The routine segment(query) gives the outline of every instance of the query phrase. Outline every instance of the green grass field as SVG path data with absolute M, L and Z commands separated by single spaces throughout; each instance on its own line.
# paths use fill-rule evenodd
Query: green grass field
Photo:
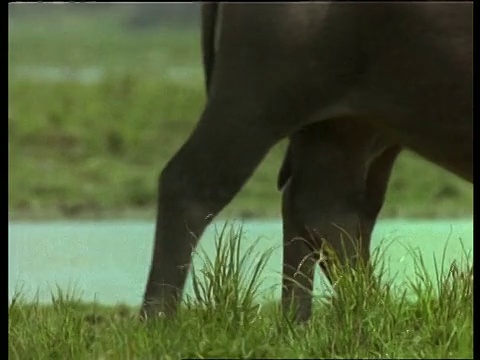
M 154 218 L 157 175 L 195 126 L 205 100 L 201 67 L 198 29 L 178 29 L 158 28 L 141 32 L 130 32 L 121 26 L 122 13 L 73 13 L 59 9 L 37 16 L 9 17 L 9 131 L 9 219 L 24 219 L 140 217 Z M 197 275 L 213 279 L 210 291 L 183 307 L 175 321 L 160 320 L 144 324 L 136 318 L 136 310 L 120 306 L 114 309 L 76 301 L 74 295 L 54 294 L 51 305 L 29 304 L 18 298 L 9 305 L 9 357 L 13 359 L 172 359 L 192 357 L 273 357 L 468 358 L 473 358 L 473 276 L 470 268 L 452 264 L 449 271 L 432 280 L 427 278 L 419 260 L 417 277 L 398 289 L 384 282 L 379 288 L 372 288 L 361 275 L 355 282 L 347 275 L 333 305 L 317 300 L 313 320 L 305 325 L 296 325 L 280 313 L 277 304 L 258 305 L 252 299 L 254 293 L 241 291 L 242 276 L 227 257 L 215 261 L 213 267 Z M 406 151 L 397 162 L 382 217 L 470 217 L 472 213 L 472 187 L 458 178 Z M 249 217 L 279 217 L 280 196 L 274 185 L 285 146 L 282 142 L 273 149 L 243 190 L 222 214 Z
M 422 256 L 416 252 L 415 277 L 406 279 L 402 286 L 395 286 L 385 279 L 386 272 L 379 252 L 373 254 L 380 286 L 375 286 L 360 272 L 345 271 L 334 288 L 336 295 L 331 302 L 316 298 L 312 320 L 305 324 L 297 324 L 274 303 L 258 303 L 254 301 L 268 253 L 258 256 L 252 265 L 253 247 L 242 256 L 238 256 L 240 233 L 234 229 L 217 238 L 217 255 L 215 259 L 204 257 L 207 266 L 194 272 L 195 297 L 186 299 L 175 319 L 158 318 L 146 323 L 139 320 L 135 309 L 122 306 L 106 308 L 96 304 L 81 304 L 72 294 L 68 295 L 60 291 L 52 297 L 52 305 L 28 304 L 17 298 L 9 306 L 9 357 L 13 359 L 168 359 L 193 358 L 375 358 L 473 358 L 473 269 L 466 260 L 445 265 L 444 258 L 437 259 L 435 277 L 428 276 Z M 257 270 L 248 270 L 247 263 Z
M 9 25 L 9 207 L 11 218 L 35 219 L 59 218 L 143 217 L 152 218 L 155 207 L 157 178 L 161 170 L 191 132 L 202 110 L 205 100 L 200 54 L 198 29 L 155 28 L 141 32 L 128 31 L 122 25 L 120 14 L 102 12 L 85 14 L 53 10 L 36 17 L 11 17 Z M 472 190 L 471 185 L 406 151 L 397 162 L 382 217 L 470 217 L 472 210 Z M 249 217 L 279 217 L 280 193 L 275 189 L 277 175 L 286 143 L 281 143 L 272 150 L 245 187 L 222 214 Z

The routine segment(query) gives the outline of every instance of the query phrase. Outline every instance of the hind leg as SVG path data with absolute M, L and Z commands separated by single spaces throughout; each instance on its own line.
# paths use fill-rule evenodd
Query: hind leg
M 317 257 L 315 253 L 308 253 L 311 246 L 307 243 L 307 239 L 299 229 L 294 211 L 295 207 L 294 193 L 290 187 L 291 183 L 288 183 L 283 190 L 282 199 L 283 237 L 283 266 L 282 289 L 282 306 L 285 314 L 293 310 L 294 320 L 301 322 L 308 320 L 311 314 L 314 274 Z
M 288 303 L 288 299 L 294 299 L 298 308 L 297 315 L 300 320 L 308 318 L 311 311 L 311 294 L 313 275 L 311 268 L 326 244 L 333 250 L 340 264 L 350 264 L 355 266 L 359 260 L 368 264 L 371 232 L 383 202 L 392 164 L 399 149 L 392 147 L 383 151 L 384 146 L 374 146 L 378 137 L 374 130 L 347 118 L 310 126 L 292 136 L 289 151 L 290 177 L 283 194 L 284 248 L 284 274 L 291 277 L 291 268 L 298 268 L 304 256 L 301 241 L 297 240 L 295 246 L 290 242 L 293 238 L 302 239 L 309 249 L 317 253 L 316 257 L 309 257 L 309 262 L 304 265 L 306 277 L 298 286 L 306 289 L 295 289 L 295 283 L 287 285 L 288 280 L 284 279 L 283 301 Z M 322 267 L 330 281 L 336 281 L 332 276 L 333 261 L 322 261 Z
M 371 275 L 373 272 L 370 261 L 370 250 L 369 250 L 372 233 L 379 214 L 383 206 L 387 189 L 393 166 L 398 155 L 402 149 L 399 145 L 391 145 L 382 150 L 380 154 L 374 158 L 368 166 L 363 199 L 358 216 L 360 220 L 359 227 L 359 241 L 357 247 L 359 253 L 357 259 L 361 261 L 363 269 L 367 270 Z M 324 261 L 320 263 L 322 269 L 331 283 L 337 280 L 333 278 L 331 269 L 333 264 L 329 262 L 328 256 Z M 343 245 L 337 242 L 328 243 L 336 253 L 344 252 Z M 340 264 L 344 263 L 342 257 L 340 257 Z M 372 154 L 376 154 L 376 150 Z

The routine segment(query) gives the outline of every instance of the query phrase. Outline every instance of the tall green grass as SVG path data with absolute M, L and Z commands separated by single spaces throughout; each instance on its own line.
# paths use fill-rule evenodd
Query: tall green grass
M 241 228 L 224 227 L 217 236 L 217 256 L 213 259 L 203 254 L 204 268 L 193 269 L 195 297 L 185 299 L 175 319 L 157 318 L 144 323 L 140 321 L 135 310 L 122 306 L 107 308 L 97 304 L 83 304 L 71 293 L 64 294 L 59 288 L 50 305 L 24 302 L 19 295 L 9 305 L 9 340 L 8 351 L 10 359 L 131 359 L 226 358 L 323 358 L 473 358 L 473 277 L 472 266 L 466 258 L 450 264 L 437 263 L 434 277 L 429 276 L 422 255 L 412 250 L 415 260 L 415 276 L 406 280 L 403 286 L 394 286 L 386 277 L 382 278 L 385 268 L 381 254 L 374 254 L 378 286 L 373 286 L 370 278 L 363 273 L 346 268 L 341 283 L 334 287 L 336 294 L 332 302 L 326 302 L 320 298 L 314 298 L 314 313 L 310 322 L 298 325 L 273 302 L 258 302 L 258 286 L 262 279 L 262 271 L 269 253 L 257 254 L 253 247 L 240 254 Z

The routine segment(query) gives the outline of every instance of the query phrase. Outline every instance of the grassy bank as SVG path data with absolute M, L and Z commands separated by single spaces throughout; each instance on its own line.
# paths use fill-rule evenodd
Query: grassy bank
M 121 306 L 108 308 L 95 304 L 82 304 L 72 296 L 59 293 L 52 297 L 52 305 L 28 304 L 18 298 L 9 305 L 9 359 L 82 359 L 86 358 L 117 359 L 242 358 L 473 358 L 473 271 L 471 265 L 460 263 L 444 264 L 440 258 L 434 278 L 428 275 L 421 255 L 415 252 L 415 278 L 406 279 L 402 286 L 393 286 L 385 276 L 381 254 L 374 254 L 380 286 L 373 286 L 361 272 L 352 277 L 352 271 L 346 271 L 335 288 L 336 296 L 331 303 L 316 298 L 312 320 L 308 324 L 299 325 L 292 322 L 289 314 L 282 314 L 277 303 L 259 303 L 254 300 L 258 294 L 256 289 L 262 278 L 262 267 L 268 254 L 258 257 L 250 265 L 251 255 L 247 252 L 245 257 L 237 256 L 240 233 L 233 231 L 218 239 L 216 259 L 205 258 L 207 266 L 195 273 L 196 298 L 186 300 L 175 319 L 158 319 L 145 323 L 138 321 L 136 310 Z
M 368 303 L 357 309 L 340 315 L 340 310 L 321 305 L 317 306 L 315 319 L 307 325 L 301 326 L 290 323 L 283 318 L 276 305 L 266 306 L 259 311 L 255 308 L 247 309 L 244 316 L 248 319 L 209 318 L 211 311 L 192 308 L 183 311 L 175 322 L 160 321 L 146 325 L 139 322 L 128 308 L 105 309 L 99 306 L 81 304 L 74 301 L 61 301 L 57 299 L 54 306 L 28 305 L 17 304 L 9 308 L 9 359 L 153 359 L 206 358 L 370 358 L 473 358 L 473 325 L 472 304 L 460 303 L 449 309 L 442 307 L 439 300 L 424 299 L 427 303 L 389 303 L 387 307 L 377 308 L 378 304 Z
M 101 217 L 138 216 L 152 218 L 155 206 L 157 177 L 162 168 L 185 140 L 197 121 L 205 100 L 201 67 L 198 29 L 179 29 L 157 28 L 139 33 L 122 27 L 121 14 L 59 12 L 27 17 L 12 17 L 9 26 L 9 206 L 11 218 Z M 410 153 L 404 153 L 395 168 L 383 214 L 388 217 L 457 217 L 470 216 L 472 211 L 472 190 L 470 185 Z M 275 188 L 277 174 L 285 146 L 284 142 L 274 148 L 239 195 L 225 211 L 224 215 L 267 217 L 279 216 L 280 195 Z

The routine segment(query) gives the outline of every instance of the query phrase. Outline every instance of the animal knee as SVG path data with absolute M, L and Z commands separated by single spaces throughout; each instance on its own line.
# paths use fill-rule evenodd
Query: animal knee
M 185 169 L 176 165 L 168 164 L 161 173 L 158 179 L 158 187 L 159 211 L 167 218 L 171 218 L 176 220 L 180 217 L 183 221 L 187 221 L 193 225 L 200 225 L 211 220 L 215 214 L 215 193 L 211 194 L 205 191 L 201 180 L 191 174 Z

